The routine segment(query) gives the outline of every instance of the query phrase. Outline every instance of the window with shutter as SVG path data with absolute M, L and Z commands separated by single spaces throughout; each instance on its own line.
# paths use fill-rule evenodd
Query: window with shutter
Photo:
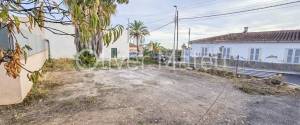
M 225 60 L 225 58 L 229 59 L 230 58 L 230 54 L 231 50 L 230 48 L 223 48 L 222 51 L 222 58 L 224 58 Z
M 260 60 L 261 50 L 262 49 L 256 48 L 251 48 L 250 51 L 250 61 L 259 61 Z
M 300 64 L 300 49 L 287 49 L 286 62 L 286 63 L 295 64 Z
M 288 49 L 287 58 L 287 63 L 292 63 L 294 50 L 292 49 Z
M 254 50 L 255 52 L 254 48 L 251 48 L 250 53 L 250 60 L 253 61 L 254 59 Z
M 202 49 L 201 47 L 201 53 L 202 51 L 201 55 L 202 57 L 207 56 L 208 56 L 208 48 L 203 47 Z
M 295 52 L 294 63 L 298 64 L 300 62 L 299 58 L 300 60 L 300 49 L 296 49 Z

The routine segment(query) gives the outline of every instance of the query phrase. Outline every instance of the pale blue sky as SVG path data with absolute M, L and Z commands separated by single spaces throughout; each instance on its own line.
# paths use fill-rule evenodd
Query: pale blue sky
M 131 21 L 135 20 L 139 20 L 143 21 L 150 31 L 159 27 L 173 20 L 174 16 L 174 9 L 173 5 L 178 5 L 180 18 L 184 17 L 201 16 L 248 9 L 249 9 L 294 1 L 298 0 L 130 0 L 129 4 L 119 6 L 117 14 L 113 18 L 113 24 L 119 24 L 126 25 L 129 17 Z M 260 31 L 279 30 L 300 29 L 300 3 L 290 5 L 252 12 L 227 16 L 185 21 L 180 21 L 180 45 L 188 41 L 188 28 L 192 29 L 191 39 L 195 39 L 218 35 L 235 32 L 243 32 L 243 27 L 248 26 L 250 31 Z M 151 33 L 151 35 L 147 37 L 147 41 L 152 40 L 160 42 L 166 47 L 171 48 L 173 41 L 173 25 L 170 25 L 162 29 Z

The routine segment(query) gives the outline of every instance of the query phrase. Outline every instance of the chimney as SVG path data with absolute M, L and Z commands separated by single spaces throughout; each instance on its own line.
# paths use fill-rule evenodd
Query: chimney
M 247 33 L 249 28 L 248 27 L 244 27 L 244 29 L 243 33 Z

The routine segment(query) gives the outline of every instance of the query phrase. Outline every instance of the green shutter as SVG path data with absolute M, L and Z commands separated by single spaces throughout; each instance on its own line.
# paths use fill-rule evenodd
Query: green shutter
M 117 58 L 117 48 L 111 48 L 111 58 Z

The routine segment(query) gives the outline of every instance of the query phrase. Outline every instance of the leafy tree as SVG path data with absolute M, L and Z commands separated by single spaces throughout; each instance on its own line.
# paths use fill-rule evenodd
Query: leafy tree
M 16 42 L 15 50 L 9 51 L 0 50 L 0 64 L 4 64 L 8 75 L 14 78 L 18 77 L 22 68 L 26 70 L 20 62 L 21 57 L 25 52 L 19 45 L 17 40 L 14 34 L 21 34 L 26 38 L 20 29 L 20 25 L 28 26 L 27 27 L 30 32 L 36 27 L 40 28 L 42 30 L 47 30 L 55 34 L 62 35 L 69 35 L 75 37 L 75 43 L 78 51 L 86 48 L 90 48 L 100 56 L 102 49 L 102 44 L 108 46 L 112 42 L 116 41 L 121 34 L 123 29 L 120 25 L 110 28 L 110 18 L 115 12 L 118 4 L 126 4 L 130 0 L 63 0 L 56 2 L 59 0 L 1 0 L 0 7 L 0 29 L 6 28 L 9 34 Z M 45 26 L 45 22 L 52 23 L 57 23 L 65 25 L 74 25 L 76 29 L 76 34 L 70 34 L 54 28 Z M 40 74 L 36 71 L 27 71 L 31 73 L 28 77 L 34 82 Z
M 130 34 L 129 32 L 130 37 L 136 39 L 136 42 L 138 54 L 139 54 L 140 50 L 139 51 L 139 46 L 140 40 L 143 40 L 141 39 L 145 37 L 145 36 L 150 34 L 147 28 L 144 24 L 143 22 L 135 20 L 133 23 L 130 23 L 129 28 L 130 32 L 129 30 Z
M 75 44 L 78 52 L 84 49 L 92 49 L 98 56 L 101 54 L 103 46 L 102 45 L 108 46 L 112 42 L 116 41 L 121 34 L 123 30 L 123 26 L 119 25 L 115 26 L 111 28 L 110 25 L 112 15 L 115 14 L 116 10 L 118 4 L 123 4 L 128 3 L 128 0 L 65 0 L 71 11 L 71 16 L 73 20 L 73 23 L 75 27 Z

